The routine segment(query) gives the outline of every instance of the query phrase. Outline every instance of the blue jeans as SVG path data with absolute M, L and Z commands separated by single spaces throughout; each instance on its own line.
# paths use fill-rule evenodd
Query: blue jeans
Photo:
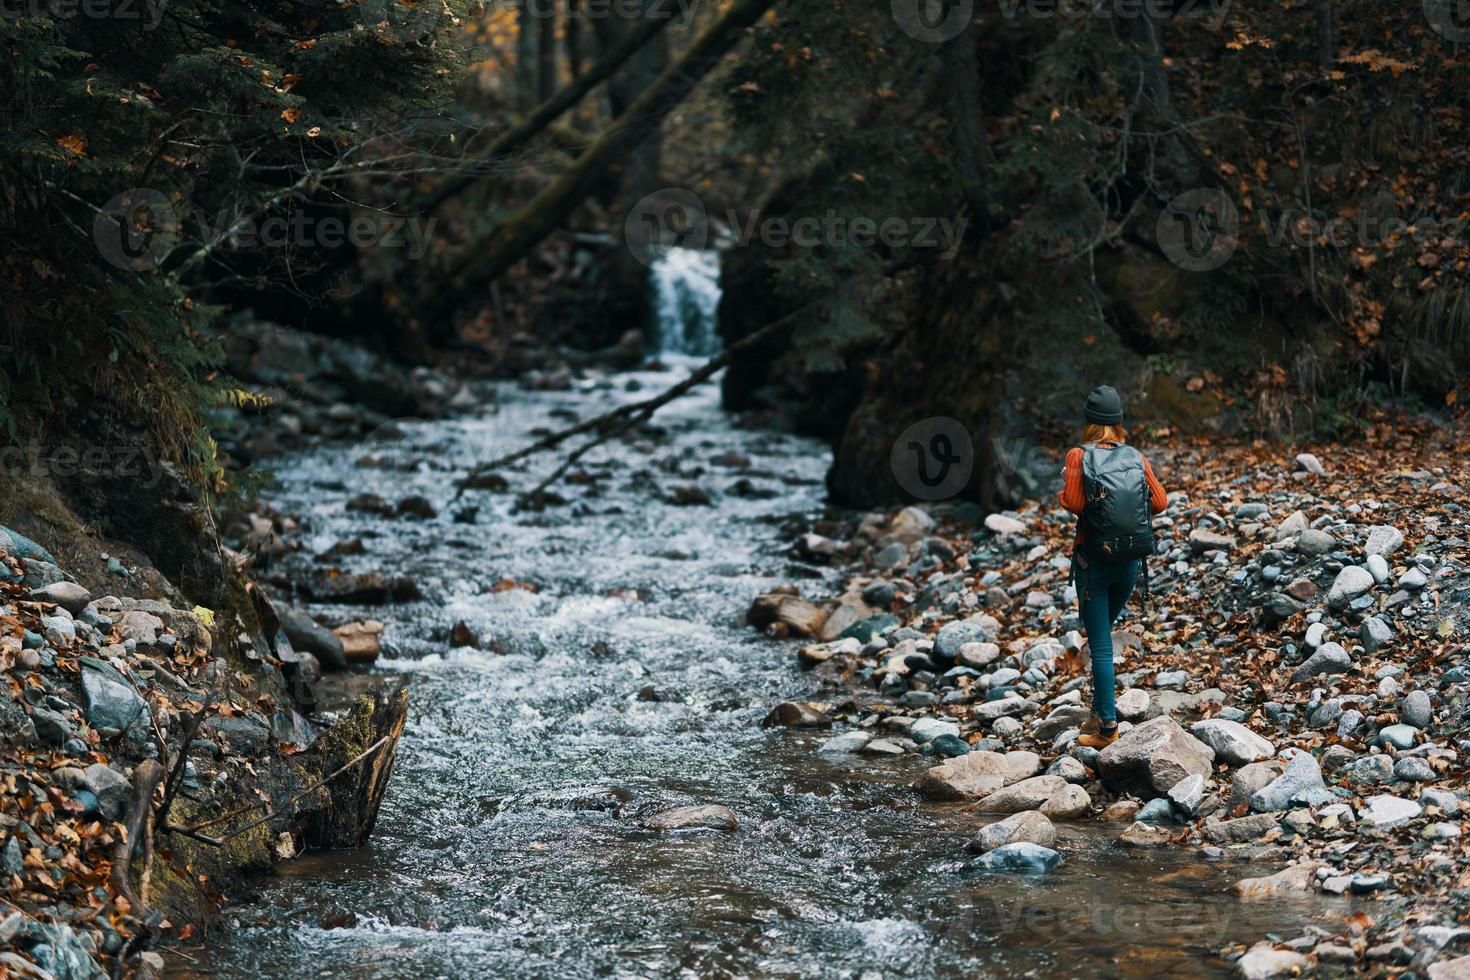
M 1112 637 L 1112 628 L 1134 588 L 1140 562 L 1106 563 L 1091 558 L 1085 569 L 1074 556 L 1073 575 L 1078 594 L 1081 617 L 1089 643 L 1092 671 L 1094 713 L 1103 724 L 1112 726 L 1116 721 L 1114 653 Z

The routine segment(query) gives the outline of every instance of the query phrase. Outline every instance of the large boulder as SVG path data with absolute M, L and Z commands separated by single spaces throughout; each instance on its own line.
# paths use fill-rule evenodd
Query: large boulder
M 928 799 L 943 801 L 977 799 L 1003 788 L 1010 770 L 1004 754 L 986 751 L 972 751 L 966 754 L 946 761 L 927 770 L 915 783 L 915 788 Z
M 826 643 L 840 638 L 849 628 L 874 616 L 878 612 L 864 602 L 860 596 L 845 596 L 839 602 L 835 609 L 828 613 L 821 627 L 820 639 Z
M 1011 814 L 1029 810 L 1045 810 L 1054 799 L 1062 798 L 1061 802 L 1070 803 L 1074 798 L 1070 791 L 1081 789 L 1067 782 L 1062 777 L 1053 775 L 1038 775 L 1018 782 L 989 794 L 981 801 L 977 808 L 978 812 Z
M 281 627 L 295 651 L 305 652 L 316 656 L 322 667 L 332 670 L 340 670 L 348 666 L 342 639 L 333 632 L 320 625 L 303 611 L 285 605 L 276 607 Z
M 1243 879 L 1232 886 L 1231 891 L 1237 897 L 1245 899 L 1265 898 L 1287 893 L 1309 891 L 1316 878 L 1317 865 L 1309 862 L 1290 866 L 1270 876 Z
M 697 805 L 680 807 L 655 814 L 643 820 L 641 825 L 646 829 L 663 832 L 696 829 L 707 829 L 731 831 L 737 828 L 738 822 L 734 813 L 723 805 Z
M 90 657 L 83 657 L 81 675 L 87 723 L 102 732 L 124 732 L 136 726 L 146 730 L 150 722 L 149 709 L 132 685 L 127 682 L 117 670 L 109 665 Z
M 1042 764 L 1040 756 L 1033 752 L 1022 750 L 1017 750 L 1005 753 L 1005 757 L 1007 769 L 1006 785 L 1019 782 L 1035 775 L 1040 772 Z
M 1240 766 L 1274 757 L 1276 749 L 1272 742 L 1237 722 L 1215 718 L 1197 722 L 1190 728 L 1191 734 L 1213 750 L 1217 761 L 1233 766 Z
M 1062 862 L 1062 855 L 1053 849 L 1032 843 L 1018 842 L 1002 845 L 970 861 L 961 873 L 1009 872 L 1018 873 L 1046 873 Z
M 1288 763 L 1282 774 L 1250 797 L 1250 808 L 1257 812 L 1271 812 L 1288 809 L 1294 806 L 1319 806 L 1337 799 L 1326 787 L 1317 761 L 1309 752 L 1299 751 Z
M 1050 819 L 1039 811 L 1032 810 L 1016 813 L 981 829 L 969 845 L 971 851 L 982 853 L 1010 843 L 1027 842 L 1046 847 L 1053 847 L 1057 837 L 1055 828 Z
M 1247 980 L 1267 980 L 1278 977 L 1294 977 L 1306 973 L 1312 964 L 1308 957 L 1294 950 L 1277 948 L 1268 942 L 1260 942 L 1243 954 L 1236 963 L 1236 973 Z
M 32 590 L 30 598 L 36 601 L 58 605 L 74 615 L 79 615 L 92 599 L 90 592 L 79 584 L 63 581 Z
M 1193 774 L 1209 776 L 1213 770 L 1214 753 L 1211 748 L 1182 729 L 1172 718 L 1161 716 L 1132 728 L 1101 752 L 1099 759 L 1099 773 L 1104 783 L 1115 790 L 1147 797 L 1163 796 L 1176 783 Z

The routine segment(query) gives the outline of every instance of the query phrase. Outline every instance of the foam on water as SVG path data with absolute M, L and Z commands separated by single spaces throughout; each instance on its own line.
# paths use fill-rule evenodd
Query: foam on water
M 1058 825 L 1068 862 L 1042 882 L 961 879 L 952 874 L 977 819 L 959 809 L 921 805 L 909 787 L 925 758 L 830 758 L 813 751 L 827 734 L 763 729 L 759 721 L 777 700 L 837 697 L 795 667 L 793 646 L 769 641 L 742 621 L 753 592 L 792 577 L 780 517 L 821 512 L 826 451 L 811 441 L 736 427 L 718 411 L 718 385 L 708 382 L 658 416 L 658 429 L 590 453 L 583 465 L 593 480 L 562 488 L 571 502 L 539 513 L 515 510 L 515 495 L 472 491 L 456 502 L 452 479 L 475 463 L 526 444 L 534 432 L 644 397 L 688 371 L 675 366 L 607 379 L 571 392 L 525 392 L 507 384 L 496 405 L 478 420 L 408 423 L 402 441 L 320 450 L 280 462 L 275 506 L 307 517 L 309 550 L 286 560 L 314 569 L 311 552 L 359 536 L 368 553 L 345 559 L 345 570 L 413 574 L 427 598 L 394 608 L 314 608 L 334 618 L 382 618 L 397 654 L 379 669 L 411 679 L 411 713 L 374 838 L 359 852 L 303 857 L 232 913 L 233 929 L 197 951 L 196 975 L 215 977 L 815 976 L 1172 975 L 1227 971 L 1206 953 L 1197 922 L 1211 923 L 1210 941 L 1252 940 L 1343 909 L 1292 896 L 1254 906 L 1228 898 L 1223 886 L 1246 871 L 1203 865 L 1184 852 L 1120 852 L 1095 825 Z M 1122 932 L 1080 924 L 1064 941 L 998 902 L 1048 912 L 1115 903 L 1121 895 L 1149 905 L 1159 926 Z M 670 805 L 728 804 L 741 822 L 737 833 L 654 834 L 641 828 L 639 818 Z M 346 500 L 367 490 L 391 500 L 425 494 L 441 512 L 435 520 L 394 520 L 345 510 Z M 698 483 L 715 497 L 713 507 L 676 506 L 663 491 L 674 482 Z M 517 490 L 535 485 L 559 460 L 542 456 L 504 474 Z M 493 650 L 448 649 L 450 626 L 465 620 Z M 752 459 L 749 469 L 720 468 L 711 457 L 734 448 Z M 774 491 L 770 500 L 731 493 L 737 479 Z M 828 594 L 835 582 L 796 578 L 806 595 Z M 480 508 L 475 524 L 455 523 L 453 513 L 466 503 Z M 538 588 L 496 591 L 505 578 Z M 322 928 L 346 916 L 356 927 Z

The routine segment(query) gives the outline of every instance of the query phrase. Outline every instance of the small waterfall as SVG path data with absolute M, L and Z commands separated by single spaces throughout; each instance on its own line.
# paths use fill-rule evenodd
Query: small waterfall
M 719 284 L 719 256 L 716 251 L 671 247 L 657 258 L 651 269 L 657 326 L 657 348 L 660 353 L 707 357 L 717 354 L 721 347 L 717 331 L 717 308 L 721 294 Z

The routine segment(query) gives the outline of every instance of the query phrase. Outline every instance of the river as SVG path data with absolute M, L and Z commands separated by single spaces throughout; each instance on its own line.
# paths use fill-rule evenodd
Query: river
M 1205 862 L 1188 849 L 1129 851 L 1114 844 L 1114 831 L 1092 822 L 1058 824 L 1066 863 L 1049 877 L 966 879 L 953 874 L 980 818 L 960 808 L 921 803 L 907 785 L 928 759 L 817 756 L 812 749 L 827 735 L 762 729 L 758 723 L 774 702 L 825 696 L 797 667 L 792 645 L 766 640 L 742 621 L 751 598 L 796 574 L 785 554 L 795 525 L 823 511 L 826 447 L 794 436 L 738 427 L 719 410 L 717 383 L 705 384 L 658 415 L 656 428 L 587 458 L 588 482 L 560 488 L 570 502 L 539 512 L 515 512 L 513 495 L 471 491 L 456 505 L 452 481 L 474 463 L 528 442 L 534 432 L 638 398 L 679 377 L 693 362 L 670 357 L 668 366 L 594 379 L 570 391 L 526 391 L 506 384 L 480 418 L 402 424 L 404 439 L 314 450 L 277 461 L 273 505 L 304 518 L 302 563 L 342 539 L 362 537 L 368 552 L 351 567 L 409 573 L 425 588 L 424 602 L 362 612 L 386 617 L 393 652 L 378 668 L 410 682 L 411 711 L 388 796 L 371 843 L 357 852 L 304 856 L 261 881 L 254 900 L 231 908 L 227 933 L 171 961 L 180 977 L 658 977 L 1195 976 L 1229 972 L 1212 948 L 1282 934 L 1344 909 L 1307 896 L 1242 904 L 1224 891 L 1234 879 L 1277 869 Z M 684 802 L 728 804 L 739 817 L 739 830 L 660 834 L 639 828 L 639 816 Z M 420 522 L 345 511 L 345 500 L 366 490 L 393 500 L 418 492 L 436 502 L 441 516 Z M 463 620 L 488 649 L 449 649 L 448 629 Z M 709 507 L 673 503 L 673 486 L 693 483 L 714 496 Z M 556 461 L 548 456 L 512 477 L 527 488 Z M 743 469 L 715 461 L 732 450 L 750 459 Z M 463 505 L 479 507 L 473 524 L 454 520 Z M 807 594 L 821 594 L 823 584 L 797 578 Z

